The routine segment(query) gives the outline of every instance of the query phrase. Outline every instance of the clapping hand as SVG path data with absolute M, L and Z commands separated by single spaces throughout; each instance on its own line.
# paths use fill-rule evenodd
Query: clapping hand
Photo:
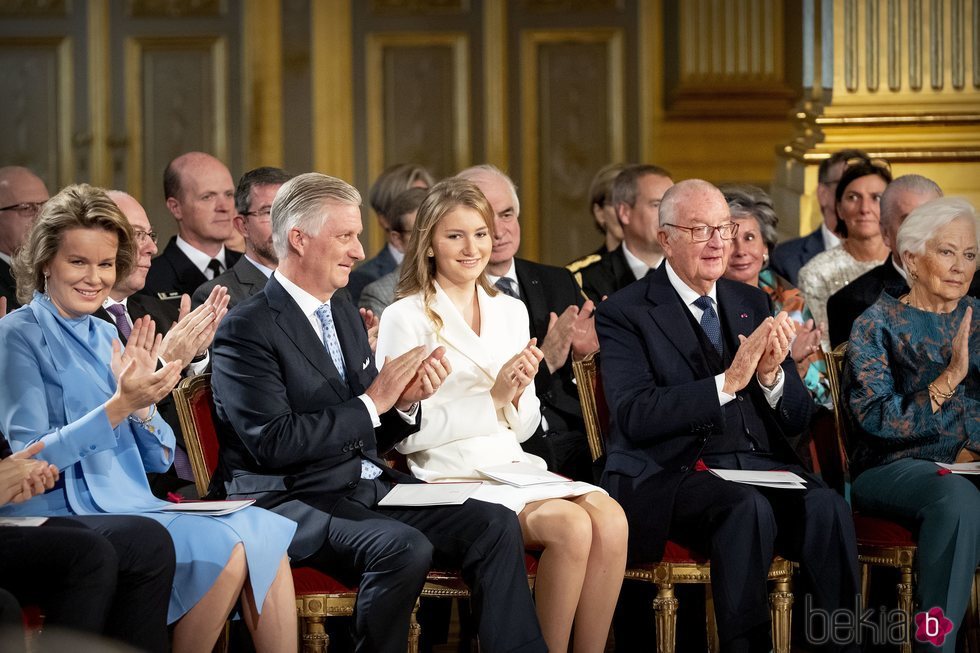
M 502 366 L 499 371 L 490 392 L 496 408 L 499 409 L 511 402 L 516 406 L 525 388 L 532 383 L 537 372 L 540 363 L 544 358 L 544 354 L 536 345 L 536 339 L 532 338 L 524 348 Z
M 372 310 L 360 307 L 359 312 L 367 332 L 369 344 L 372 353 L 376 353 L 376 349 L 380 323 L 380 318 L 374 314 Z
M 739 346 L 731 365 L 725 372 L 723 392 L 733 395 L 747 386 L 755 373 L 768 343 L 774 319 L 770 317 L 765 319 L 748 337 L 739 334 Z
M 110 366 L 117 383 L 116 391 L 105 406 L 111 423 L 114 428 L 132 413 L 144 420 L 148 415 L 148 408 L 169 394 L 180 378 L 181 362 L 171 360 L 157 371 L 156 366 L 163 338 L 155 333 L 155 324 L 147 315 L 135 321 L 126 348 L 122 350 L 118 340 L 114 341 Z
M 422 361 L 417 370 L 415 376 L 405 389 L 396 404 L 398 408 L 404 410 L 409 408 L 416 403 L 432 396 L 441 386 L 452 370 L 449 360 L 445 356 L 445 347 L 440 346 L 435 349 Z
M 180 309 L 177 321 L 163 338 L 159 356 L 166 362 L 178 362 L 182 370 L 195 358 L 203 355 L 212 343 L 219 324 L 228 311 L 229 296 L 225 287 L 216 285 L 208 297 L 197 309 L 190 310 L 191 300 L 187 294 L 182 296 Z
M 770 332 L 765 349 L 758 363 L 757 372 L 760 382 L 767 387 L 774 386 L 778 377 L 778 369 L 789 353 L 791 343 L 795 335 L 796 329 L 796 324 L 785 311 L 780 311 L 772 321 Z
M 44 442 L 38 441 L 24 449 L 0 461 L 0 506 L 9 503 L 18 503 L 23 502 L 52 488 L 60 476 L 57 468 L 43 461 L 33 459 L 33 457 L 44 448 Z

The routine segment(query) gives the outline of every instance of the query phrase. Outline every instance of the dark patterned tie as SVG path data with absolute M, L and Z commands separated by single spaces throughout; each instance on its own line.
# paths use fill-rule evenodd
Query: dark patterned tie
M 517 299 L 521 299 L 515 287 L 515 282 L 511 279 L 507 277 L 500 277 L 494 284 L 496 288 L 505 294 Z
M 106 311 L 112 315 L 115 323 L 120 333 L 127 342 L 130 337 L 131 333 L 131 327 L 127 318 L 126 308 L 122 303 L 117 303 L 106 307 Z
M 722 347 L 720 321 L 709 296 L 701 296 L 693 304 L 703 311 L 700 322 L 701 327 L 719 354 L 722 355 Z
M 222 273 L 223 267 L 224 267 L 218 259 L 214 258 L 208 263 L 207 269 L 211 270 L 211 279 L 213 279 Z

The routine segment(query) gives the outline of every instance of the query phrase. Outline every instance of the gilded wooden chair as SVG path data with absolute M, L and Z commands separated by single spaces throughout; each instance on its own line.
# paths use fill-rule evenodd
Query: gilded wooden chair
M 198 493 L 203 497 L 208 491 L 213 473 L 218 463 L 219 445 L 214 418 L 214 407 L 209 374 L 202 374 L 181 380 L 173 393 Z M 302 650 L 306 653 L 325 653 L 329 646 L 329 637 L 325 628 L 326 617 L 352 616 L 356 600 L 356 588 L 348 587 L 328 575 L 309 567 L 295 567 L 292 572 L 298 614 L 301 624 Z M 409 653 L 417 653 L 419 635 L 418 628 L 413 619 L 408 645 Z
M 657 634 L 656 649 L 658 653 L 674 653 L 676 641 L 676 616 L 678 601 L 674 593 L 674 584 L 702 584 L 706 586 L 706 600 L 709 613 L 707 627 L 709 651 L 717 651 L 717 636 L 712 607 L 709 559 L 668 539 L 662 561 L 646 564 L 636 564 L 627 568 L 624 578 L 652 583 L 657 587 L 657 595 L 653 603 Z M 599 353 L 595 352 L 581 360 L 573 361 L 573 370 L 579 394 L 587 436 L 593 460 L 597 460 L 605 455 L 605 445 L 610 417 L 598 369 Z M 791 586 L 793 568 L 790 561 L 777 556 L 770 567 L 768 579 L 774 584 L 769 596 L 772 622 L 772 639 L 775 653 L 790 653 L 791 609 L 793 598 Z

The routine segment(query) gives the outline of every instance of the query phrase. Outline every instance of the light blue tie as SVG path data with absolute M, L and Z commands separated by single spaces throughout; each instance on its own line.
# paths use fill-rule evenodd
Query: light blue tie
M 323 336 L 323 343 L 342 379 L 346 382 L 346 372 L 341 347 L 332 317 L 331 307 L 329 302 L 321 305 L 315 312 L 321 324 Z M 366 459 L 361 459 L 361 478 L 371 480 L 381 475 L 382 471 L 378 466 Z
M 329 302 L 321 305 L 315 312 L 320 322 L 322 329 L 322 335 L 323 343 L 329 354 L 336 368 L 342 379 L 346 382 L 346 372 L 343 357 L 339 340 L 332 317 L 331 307 Z
M 722 355 L 722 348 L 720 322 L 718 316 L 713 307 L 713 302 L 709 296 L 701 296 L 693 304 L 703 311 L 700 322 L 701 327 L 719 354 Z

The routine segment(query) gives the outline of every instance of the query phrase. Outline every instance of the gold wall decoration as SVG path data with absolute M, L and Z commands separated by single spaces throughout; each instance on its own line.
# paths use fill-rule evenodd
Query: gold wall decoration
M 312 56 L 311 79 L 313 94 L 313 136 L 314 142 L 313 161 L 315 170 L 352 182 L 354 177 L 352 41 L 351 36 L 351 11 L 350 0 L 316 0 L 311 2 L 312 20 Z
M 244 125 L 245 134 L 244 169 L 249 170 L 259 166 L 281 166 L 283 161 L 283 139 L 282 110 L 283 97 L 282 72 L 281 9 L 279 0 L 246 0 L 246 9 L 244 15 L 243 44 L 244 64 L 243 75 L 245 120 Z
M 371 11 L 376 14 L 383 15 L 430 14 L 461 13 L 467 12 L 470 8 L 468 0 L 371 0 Z
M 19 17 L 55 17 L 68 15 L 70 6 L 68 0 L 0 0 L 0 16 Z
M 163 17 L 177 18 L 219 16 L 223 14 L 225 10 L 223 0 L 127 0 L 126 13 L 131 16 L 143 18 L 152 17 L 156 18 Z
M 620 11 L 624 10 L 623 0 L 520 0 L 523 9 L 528 12 L 537 13 L 604 11 Z
M 595 172 L 594 161 L 622 161 L 625 155 L 623 34 L 620 29 L 597 28 L 570 30 L 525 30 L 521 36 L 521 189 L 523 230 L 521 251 L 525 257 L 554 264 L 564 264 L 578 253 L 594 247 L 595 236 L 586 196 L 588 186 Z

